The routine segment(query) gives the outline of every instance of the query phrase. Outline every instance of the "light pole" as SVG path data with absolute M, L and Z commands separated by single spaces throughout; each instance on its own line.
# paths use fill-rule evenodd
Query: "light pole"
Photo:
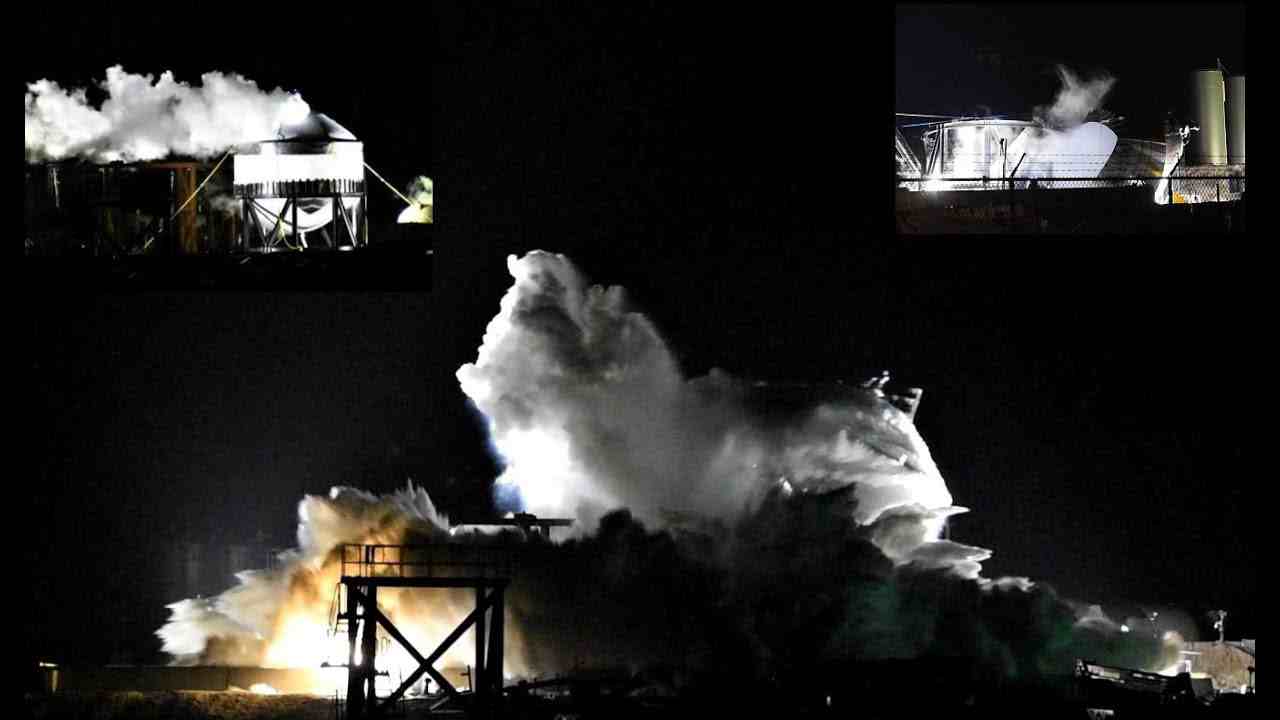
M 1220 643 L 1224 642 L 1225 636 L 1225 618 L 1227 614 L 1225 610 L 1217 610 L 1210 613 L 1214 620 L 1213 628 L 1219 633 L 1218 642 Z

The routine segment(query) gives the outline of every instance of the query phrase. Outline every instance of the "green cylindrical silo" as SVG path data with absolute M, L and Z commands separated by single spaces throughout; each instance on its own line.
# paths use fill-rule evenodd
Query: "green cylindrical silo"
M 1228 163 L 1227 130 L 1225 115 L 1226 90 L 1221 71 L 1217 69 L 1193 71 L 1190 75 L 1190 121 L 1199 128 L 1199 132 L 1192 134 L 1187 149 L 1187 163 L 1193 165 L 1224 165 Z

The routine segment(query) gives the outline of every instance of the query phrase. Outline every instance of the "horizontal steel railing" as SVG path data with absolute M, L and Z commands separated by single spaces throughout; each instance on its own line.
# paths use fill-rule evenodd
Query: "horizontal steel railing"
M 362 544 L 345 544 L 340 547 L 341 574 L 345 577 L 446 577 L 509 575 L 514 564 L 511 549 L 458 543 L 440 543 L 413 545 Z

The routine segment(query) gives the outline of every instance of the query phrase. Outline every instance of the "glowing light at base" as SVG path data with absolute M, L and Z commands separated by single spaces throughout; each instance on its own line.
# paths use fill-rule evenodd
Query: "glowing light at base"
M 256 694 L 269 695 L 277 695 L 281 693 L 267 683 L 256 683 L 250 686 L 249 691 Z
M 1185 147 L 1183 143 L 1179 142 L 1176 146 L 1175 154 L 1166 158 L 1166 162 L 1154 195 L 1154 199 L 1157 204 L 1164 205 L 1169 203 L 1169 177 L 1174 167 L 1176 167 L 1183 154 Z M 1184 201 L 1178 193 L 1174 193 L 1173 202 L 1180 203 Z
M 347 638 L 339 635 L 330 635 L 330 625 L 322 618 L 295 612 L 286 614 L 282 619 L 272 641 L 267 647 L 262 664 L 266 667 L 301 667 L 318 666 L 326 662 L 333 665 L 346 663 L 348 648 Z
M 397 220 L 398 223 L 417 223 L 428 224 L 433 222 L 433 182 L 429 177 L 419 176 L 410 184 L 407 195 L 412 204 L 402 210 Z
M 249 666 L 299 669 L 314 693 L 345 692 L 347 680 L 348 663 L 349 637 L 345 625 L 335 629 L 334 617 L 340 603 L 336 594 L 341 572 L 340 556 L 333 550 L 343 543 L 396 545 L 402 543 L 449 542 L 448 520 L 437 512 L 426 493 L 410 484 L 407 488 L 383 497 L 348 488 L 335 488 L 326 496 L 308 496 L 299 504 L 298 548 L 283 554 L 278 569 L 238 573 L 239 584 L 213 598 L 195 598 L 171 604 L 172 619 L 156 633 L 176 664 Z M 474 606 L 473 592 L 455 589 L 410 589 L 384 588 L 378 597 L 379 608 L 424 655 L 455 628 Z M 410 654 L 379 629 L 376 665 L 392 688 L 418 668 Z M 474 642 L 468 642 L 469 631 L 436 662 L 438 668 L 462 667 L 474 663 Z M 510 647 L 506 653 L 507 663 L 517 675 L 526 671 L 519 647 Z M 359 640 L 356 647 L 356 663 L 361 662 Z
M 1160 635 L 1160 642 L 1167 648 L 1171 650 L 1170 655 L 1178 659 L 1158 670 L 1153 671 L 1166 676 L 1175 676 L 1186 671 L 1186 662 L 1180 655 L 1180 651 L 1185 647 L 1185 641 L 1181 634 L 1175 631 L 1166 631 Z
M 946 152 L 947 167 L 943 170 L 951 177 L 970 179 L 987 175 L 986 156 L 984 150 L 985 128 L 978 126 L 960 126 L 948 129 L 945 140 L 950 144 Z
M 284 611 L 263 657 L 263 667 L 314 668 L 312 693 L 330 694 L 335 691 L 345 692 L 348 680 L 346 666 L 350 650 L 349 639 L 345 629 L 334 633 L 327 614 L 328 602 L 323 607 L 312 604 L 296 604 Z M 379 595 L 379 607 L 423 654 L 449 633 L 465 616 L 469 599 L 461 597 L 453 590 L 412 590 L 383 588 Z M 375 669 L 389 674 L 378 678 L 379 692 L 388 692 L 417 669 L 418 664 L 408 652 L 379 628 Z M 462 666 L 474 664 L 472 630 L 468 632 L 438 660 L 437 666 Z M 354 664 L 363 663 L 361 626 L 354 650 Z M 382 688 L 381 683 L 391 683 L 389 688 Z

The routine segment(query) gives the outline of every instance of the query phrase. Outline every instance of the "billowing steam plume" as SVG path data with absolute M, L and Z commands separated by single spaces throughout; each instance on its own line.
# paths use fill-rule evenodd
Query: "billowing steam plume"
M 688 514 L 730 522 L 755 510 L 771 490 L 817 495 L 848 491 L 850 516 L 861 525 L 877 525 L 873 540 L 890 558 L 944 563 L 948 555 L 975 577 L 985 551 L 935 541 L 947 516 L 964 510 L 955 506 L 923 440 L 905 414 L 870 389 L 812 407 L 783 422 L 749 410 L 753 389 L 718 372 L 690 382 L 683 378 L 668 347 L 647 317 L 629 310 L 622 288 L 589 287 L 566 257 L 543 252 L 507 261 L 515 282 L 487 330 L 477 360 L 457 372 L 464 391 L 488 419 L 494 447 L 507 464 L 498 486 L 515 486 L 527 509 L 537 514 L 573 515 L 590 528 L 604 511 L 624 506 L 643 522 L 663 526 L 670 517 Z
M 1057 74 L 1062 84 L 1051 106 L 1037 106 L 1034 111 L 1035 119 L 1044 126 L 1056 130 L 1066 130 L 1076 127 L 1085 121 L 1091 112 L 1099 109 L 1115 82 L 1115 78 L 1105 74 L 1092 78 L 1083 80 L 1064 65 L 1057 65 Z
M 255 82 L 237 74 L 205 73 L 196 87 L 177 81 L 170 71 L 159 76 L 130 74 L 119 65 L 109 68 L 99 86 L 106 96 L 99 108 L 90 104 L 87 89 L 66 89 L 47 79 L 29 84 L 26 94 L 25 149 L 27 162 L 81 158 L 100 162 L 157 160 L 173 155 L 209 158 L 240 144 L 270 138 L 281 125 L 300 121 L 310 110 L 300 96 L 278 88 L 266 93 Z
M 515 675 L 552 675 L 580 668 L 670 666 L 740 686 L 744 679 L 792 687 L 817 677 L 848 678 L 846 662 L 956 656 L 992 678 L 1031 678 L 1069 672 L 1077 657 L 1156 670 L 1177 659 L 1177 643 L 1122 630 L 1096 609 L 1060 598 L 1050 587 L 1021 578 L 983 579 L 980 564 L 990 552 L 939 538 L 944 521 L 958 509 L 912 420 L 878 384 L 799 389 L 746 383 L 719 372 L 687 380 L 651 321 L 631 309 L 621 288 L 591 287 L 566 257 L 537 252 L 507 261 L 514 282 L 486 332 L 476 360 L 457 372 L 463 389 L 487 419 L 495 450 L 506 463 L 497 492 L 534 513 L 576 517 L 576 535 L 558 545 L 512 532 L 494 536 L 450 532 L 424 492 L 412 488 L 383 498 L 338 488 L 327 498 L 308 497 L 299 508 L 299 547 L 277 571 L 241 574 L 239 585 L 211 600 L 188 600 L 172 605 L 173 619 L 159 631 L 166 650 L 182 661 L 315 665 L 337 576 L 333 547 L 342 542 L 503 542 L 522 549 L 520 566 L 508 593 L 508 669 Z M 464 615 L 472 598 L 408 592 L 378 597 L 385 610 L 415 640 L 437 641 Z M 454 647 L 456 665 L 470 662 L 466 642 Z
M 651 573 L 647 587 L 674 585 L 678 598 L 653 591 L 631 600 L 662 618 L 683 618 L 702 631 L 680 631 L 689 643 L 751 650 L 747 655 L 766 665 L 782 657 L 832 660 L 913 657 L 931 653 L 972 657 L 1006 675 L 1067 671 L 1077 656 L 1108 657 L 1137 666 L 1165 667 L 1177 648 L 1150 638 L 1122 638 L 1118 625 L 1080 609 L 1024 578 L 984 579 L 980 565 L 990 551 L 940 539 L 943 522 L 958 509 L 912 420 L 873 384 L 788 400 L 786 390 L 745 384 L 717 372 L 687 381 L 651 321 L 629 308 L 622 288 L 590 286 L 564 256 L 538 252 L 507 260 L 514 282 L 488 327 L 476 361 L 457 373 L 463 389 L 488 420 L 494 448 L 507 465 L 498 483 L 500 497 L 515 493 L 528 511 L 576 516 L 582 530 L 594 530 L 603 511 L 627 507 L 626 518 L 604 515 L 598 537 L 581 540 L 585 545 L 618 543 L 610 535 L 628 535 L 633 575 Z M 593 559 L 556 578 L 581 578 L 579 592 L 606 596 L 615 583 L 596 568 L 614 563 L 578 548 Z M 526 618 L 521 629 L 546 662 L 566 640 L 553 624 Z M 685 551 L 667 551 L 662 532 L 648 536 L 637 521 L 670 530 Z M 636 626 L 636 612 L 618 612 L 618 627 Z M 648 552 L 663 556 L 662 570 L 641 570 L 653 564 Z M 690 537 L 713 538 L 711 551 Z M 708 561 L 720 583 L 706 581 Z M 589 605 L 604 614 L 607 601 Z M 708 585 L 732 591 L 698 591 Z

